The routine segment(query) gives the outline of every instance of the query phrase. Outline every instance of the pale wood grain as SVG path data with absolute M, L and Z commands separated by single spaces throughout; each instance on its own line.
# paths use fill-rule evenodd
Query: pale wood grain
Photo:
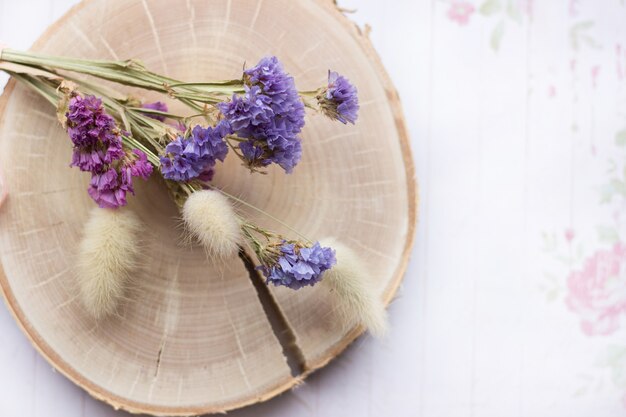
M 176 212 L 157 180 L 139 189 L 132 206 L 153 228 L 146 237 L 147 263 L 138 278 L 139 286 L 118 320 L 96 325 L 88 321 L 76 300 L 72 286 L 72 254 L 88 209 L 92 204 L 84 192 L 87 178 L 66 168 L 69 152 L 64 134 L 47 114 L 45 104 L 20 87 L 6 90 L 0 144 L 0 164 L 9 168 L 6 178 L 14 191 L 1 213 L 0 258 L 6 275 L 0 280 L 11 311 L 40 352 L 57 368 L 96 397 L 124 409 L 160 414 L 185 414 L 220 411 L 267 399 L 299 382 L 290 376 L 280 347 L 269 326 L 241 263 L 212 268 L 198 249 L 177 246 Z M 252 177 L 232 159 L 218 173 L 216 182 L 295 226 L 314 239 L 334 234 L 362 253 L 376 275 L 387 300 L 395 292 L 407 261 L 415 221 L 416 201 L 408 142 L 397 98 L 366 38 L 339 15 L 331 2 L 212 1 L 209 8 L 205 2 L 89 1 L 74 9 L 63 22 L 52 27 L 37 44 L 36 49 L 51 53 L 96 57 L 112 56 L 141 58 L 148 66 L 182 79 L 236 78 L 243 61 L 253 62 L 265 54 L 278 54 L 304 90 L 323 84 L 328 65 L 346 74 L 358 85 L 363 102 L 360 123 L 352 130 L 313 116 L 304 135 L 305 158 L 294 175 L 287 177 L 274 170 L 266 177 Z M 334 323 L 326 294 L 316 289 L 303 293 L 275 291 L 275 297 L 297 337 L 308 372 L 326 363 L 359 334 L 359 328 L 346 332 Z M 290 17 L 280 25 L 273 24 L 274 17 L 287 10 Z

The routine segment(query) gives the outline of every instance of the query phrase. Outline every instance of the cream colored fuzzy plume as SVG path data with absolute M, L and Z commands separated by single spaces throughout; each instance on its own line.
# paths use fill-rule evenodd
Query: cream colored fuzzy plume
M 211 258 L 224 259 L 234 256 L 238 253 L 241 238 L 239 221 L 227 197 L 217 191 L 210 190 L 196 191 L 188 198 L 183 207 L 183 219 L 188 230 L 204 247 Z
M 355 252 L 347 246 L 333 238 L 326 238 L 319 243 L 323 246 L 332 247 L 336 252 L 337 265 L 324 273 L 321 283 L 327 287 L 334 296 L 334 304 L 335 310 L 345 326 L 364 325 L 373 336 L 380 337 L 384 336 L 388 328 L 387 315 L 384 304 L 380 296 L 377 286 L 368 272 L 367 267 Z
M 79 248 L 77 268 L 81 300 L 87 311 L 96 319 L 101 319 L 114 313 L 123 298 L 130 282 L 132 271 L 136 264 L 139 251 L 139 235 L 141 231 L 141 223 L 135 214 L 127 208 L 113 209 L 93 208 L 84 229 L 84 235 Z

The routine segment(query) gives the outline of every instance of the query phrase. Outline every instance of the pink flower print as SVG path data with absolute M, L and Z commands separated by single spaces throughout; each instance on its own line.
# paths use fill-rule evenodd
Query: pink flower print
M 573 229 L 571 228 L 567 228 L 564 233 L 564 236 L 567 241 L 570 242 L 574 239 L 575 235 L 575 233 Z
M 611 334 L 619 328 L 619 321 L 622 315 L 626 315 L 626 246 L 622 242 L 615 244 L 611 250 L 600 250 L 586 260 L 582 270 L 572 272 L 567 280 L 568 294 L 566 298 L 566 303 L 570 310 L 578 314 L 580 318 L 580 327 L 587 336 Z
M 471 4 L 467 2 L 463 1 L 451 1 L 450 8 L 447 13 L 447 16 L 450 20 L 455 21 L 462 26 L 467 24 L 471 15 L 475 11 L 475 7 Z
M 550 85 L 548 88 L 548 97 L 550 98 L 554 98 L 556 95 L 556 87 L 554 85 Z
M 569 13 L 570 17 L 574 17 L 578 15 L 578 10 L 577 8 L 578 4 L 578 0 L 570 0 L 569 3 Z
M 528 16 L 532 19 L 534 10 L 534 0 L 527 0 L 526 5 L 526 12 Z
M 592 84 L 595 89 L 597 86 L 597 80 L 600 73 L 601 67 L 597 65 L 595 66 L 593 66 L 591 70 Z

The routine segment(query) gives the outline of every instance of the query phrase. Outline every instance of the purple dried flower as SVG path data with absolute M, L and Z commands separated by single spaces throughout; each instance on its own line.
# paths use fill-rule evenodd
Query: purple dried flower
M 269 104 L 271 100 L 268 96 L 261 94 L 261 89 L 257 86 L 251 87 L 245 86 L 246 95 L 233 95 L 231 102 L 224 102 L 217 105 L 230 124 L 233 131 L 237 132 L 242 137 L 247 137 L 252 135 L 256 127 L 268 123 L 275 114 Z
M 70 101 L 66 115 L 68 133 L 74 145 L 74 150 L 71 166 L 77 166 L 81 171 L 100 172 L 106 169 L 106 165 L 110 164 L 122 158 L 124 154 L 120 134 L 114 119 L 104 111 L 101 100 L 94 96 L 75 96 Z
M 83 149 L 75 147 L 73 151 L 72 157 L 72 161 L 70 166 L 74 166 L 78 167 L 81 171 L 96 172 L 102 171 L 105 165 L 104 160 L 105 156 L 103 152 L 99 150 L 85 151 Z
M 88 146 L 96 144 L 100 139 L 101 135 L 115 125 L 113 119 L 104 112 L 101 100 L 93 96 L 75 96 L 70 101 L 66 115 L 68 122 L 68 133 L 75 146 Z
M 255 145 L 254 141 L 246 141 L 239 144 L 239 147 L 245 159 L 249 161 L 261 160 L 264 152 L 261 146 Z
M 202 172 L 197 178 L 199 180 L 205 182 L 210 182 L 213 178 L 215 171 L 213 167 L 211 167 Z
M 161 167 L 161 171 L 164 178 L 175 181 L 186 181 L 198 176 L 200 172 L 194 169 L 195 160 L 194 156 L 185 154 L 184 151 L 189 140 L 182 137 L 183 136 L 178 136 L 166 146 L 165 151 L 166 155 L 160 157 Z
M 185 132 L 187 130 L 187 126 L 181 121 L 176 121 L 178 122 L 172 123 L 170 125 L 181 132 Z
M 106 113 L 100 99 L 94 96 L 88 95 L 84 97 L 78 96 L 73 97 L 70 101 L 66 115 L 67 119 L 68 133 L 74 145 L 78 147 L 84 147 L 95 146 L 101 143 L 108 145 L 112 142 L 119 142 L 119 136 L 116 132 L 117 128 L 115 121 L 111 116 Z
M 267 279 L 267 284 L 272 283 L 277 286 L 282 285 L 296 290 L 308 285 L 312 286 L 321 280 L 323 272 L 331 268 L 336 263 L 335 252 L 332 248 L 320 246 L 319 241 L 310 246 L 303 246 L 296 244 L 283 241 L 281 245 L 277 248 L 279 253 L 272 257 L 272 264 L 259 267 Z
M 81 171 L 85 171 L 94 173 L 103 171 L 107 165 L 119 160 L 124 156 L 124 152 L 122 148 L 121 142 L 111 142 L 106 149 L 103 144 L 101 146 L 79 147 L 75 146 L 73 150 L 72 161 L 70 165 L 78 167 Z
M 132 153 L 137 157 L 137 158 L 128 165 L 127 166 L 130 171 L 130 175 L 133 177 L 140 177 L 146 180 L 152 174 L 153 168 L 152 164 L 148 161 L 147 156 L 144 152 L 138 149 L 134 149 Z
M 321 91 L 317 98 L 318 102 L 323 113 L 331 119 L 340 121 L 345 124 L 350 123 L 354 124 L 358 117 L 359 105 L 357 91 L 356 87 L 350 83 L 348 79 L 333 71 L 329 71 L 327 87 Z
M 146 103 L 142 104 L 142 108 L 154 110 L 167 113 L 168 111 L 168 107 L 165 103 L 158 101 L 156 102 L 150 103 Z M 165 121 L 166 117 L 162 115 L 157 114 L 145 113 L 146 116 L 160 121 L 163 122 Z
M 102 174 L 93 174 L 88 190 L 89 196 L 102 208 L 115 208 L 126 205 L 126 192 L 132 191 L 132 185 L 127 182 L 129 178 L 125 178 L 117 172 L 114 168 L 111 168 Z
M 94 96 L 75 96 L 70 101 L 66 115 L 69 135 L 74 145 L 71 167 L 76 165 L 80 170 L 91 172 L 92 176 L 88 192 L 91 197 L 101 208 L 115 208 L 126 205 L 126 197 L 127 191 L 133 193 L 132 177 L 140 177 L 146 179 L 151 175 L 153 168 L 143 151 L 136 149 L 130 154 L 126 154 L 122 147 L 121 133 L 114 119 L 106 113 L 102 105 L 102 101 Z
M 248 140 L 240 143 L 239 146 L 247 165 L 251 168 L 266 166 L 272 163 L 279 165 L 289 174 L 301 158 L 301 145 L 298 136 L 304 124 L 305 109 L 296 88 L 293 78 L 283 70 L 282 66 L 276 57 L 265 57 L 256 66 L 244 71 L 245 95 L 233 95 L 231 101 L 220 103 L 218 107 L 229 123 L 233 131 L 240 137 Z
M 94 201 L 102 208 L 115 208 L 126 205 L 126 196 L 127 192 L 134 193 L 133 182 L 133 177 L 140 177 L 146 180 L 151 174 L 153 169 L 152 165 L 148 162 L 146 154 L 142 150 L 134 149 L 131 155 L 127 155 L 125 163 L 116 168 L 111 167 L 103 173 L 93 173 L 88 192 Z
M 165 149 L 165 156 L 160 157 L 161 163 L 161 168 L 164 178 L 176 181 L 187 181 L 191 179 L 196 178 L 214 166 L 217 160 L 224 161 L 228 151 L 228 147 L 224 139 L 225 136 L 230 133 L 230 127 L 227 122 L 222 121 L 214 127 L 204 128 L 198 125 L 192 131 L 190 137 L 179 136 L 167 145 Z

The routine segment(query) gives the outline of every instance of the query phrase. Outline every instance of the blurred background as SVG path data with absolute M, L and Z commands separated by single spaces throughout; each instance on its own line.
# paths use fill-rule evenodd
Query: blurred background
M 401 290 L 390 308 L 391 334 L 381 342 L 364 336 L 329 366 L 308 378 L 302 386 L 266 403 L 228 414 L 238 417 L 261 415 L 311 417 L 376 416 L 414 417 L 509 416 L 555 417 L 622 416 L 626 414 L 626 243 L 626 56 L 626 5 L 624 0 L 359 0 L 339 0 L 339 5 L 359 26 L 371 25 L 370 37 L 400 93 L 409 127 L 420 186 L 420 218 L 414 252 Z M 0 314 L 0 416 L 114 417 L 126 415 L 96 401 L 56 372 L 32 348 L 2 304 Z M 0 40 L 17 49 L 27 49 L 44 30 L 78 1 L 68 0 L 0 0 Z

